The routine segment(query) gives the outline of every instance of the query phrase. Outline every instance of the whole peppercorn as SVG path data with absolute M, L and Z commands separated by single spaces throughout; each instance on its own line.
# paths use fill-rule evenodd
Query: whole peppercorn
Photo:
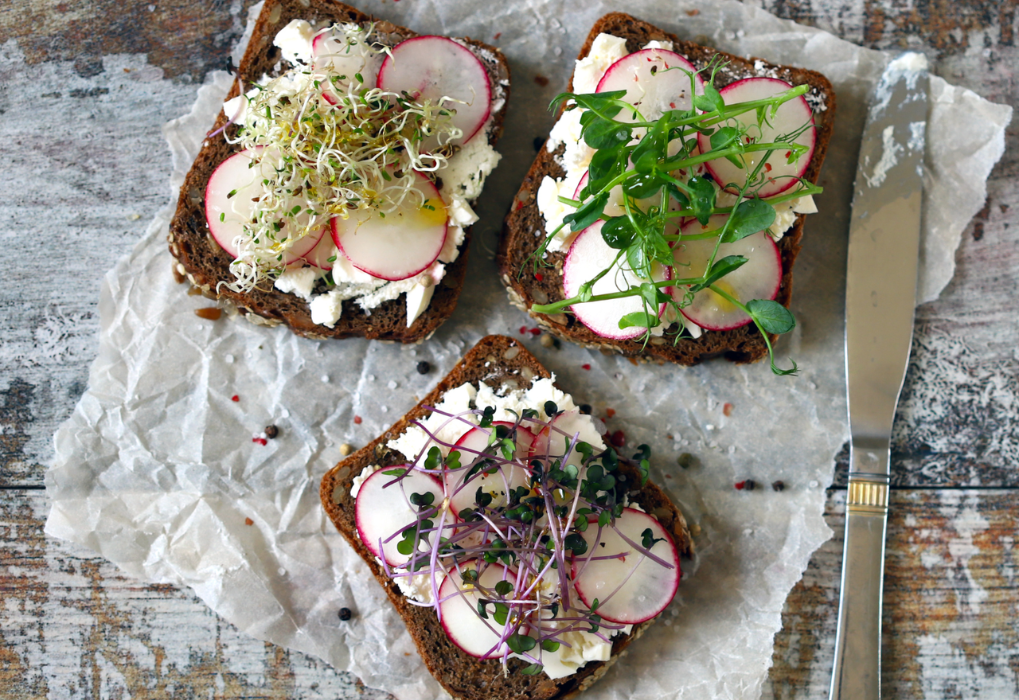
M 783 491 L 785 488 L 785 483 L 781 480 L 777 480 L 772 483 L 772 487 L 774 491 L 779 492 Z
M 421 360 L 423 361 L 418 362 L 416 366 L 416 370 L 419 374 L 423 375 L 428 374 L 431 370 L 431 366 L 429 362 Z
M 338 615 L 340 620 L 345 622 L 350 620 L 353 616 L 352 611 L 348 608 L 344 607 L 339 610 Z
M 266 437 L 270 439 L 274 439 L 279 435 L 279 430 L 277 426 L 273 425 L 267 425 L 264 430 Z
M 754 490 L 756 486 L 756 482 L 751 479 L 747 479 L 744 486 L 745 490 L 750 491 Z
M 588 404 L 581 404 L 579 408 L 581 413 L 586 415 L 590 415 L 592 411 L 592 407 Z

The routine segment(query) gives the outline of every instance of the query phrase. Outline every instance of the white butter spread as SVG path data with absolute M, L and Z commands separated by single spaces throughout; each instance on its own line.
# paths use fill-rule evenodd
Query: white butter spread
M 411 326 L 429 306 L 435 287 L 444 277 L 446 264 L 456 261 L 465 237 L 464 228 L 479 220 L 469 202 L 480 196 L 485 181 L 502 158 L 488 142 L 493 123 L 491 117 L 474 137 L 448 158 L 445 166 L 436 173 L 442 183 L 440 192 L 450 216 L 446 239 L 438 259 L 426 270 L 413 277 L 393 282 L 375 277 L 356 268 L 333 246 L 329 257 L 336 258 L 330 275 L 333 285 L 315 295 L 313 286 L 325 275 L 316 268 L 292 265 L 281 273 L 274 284 L 275 288 L 308 301 L 313 323 L 332 329 L 342 315 L 342 301 L 355 299 L 358 307 L 369 313 L 380 305 L 406 295 L 407 327 Z M 293 20 L 277 33 L 273 43 L 280 49 L 282 58 L 294 67 L 273 85 L 280 97 L 294 94 L 312 78 L 304 66 L 311 63 L 313 39 L 321 32 L 305 20 Z M 222 109 L 231 122 L 243 124 L 247 117 L 247 103 L 260 89 L 255 87 L 247 93 L 226 101 Z M 493 84 L 492 112 L 497 113 L 505 104 L 505 85 Z M 471 52 L 485 54 L 471 44 L 463 43 Z M 268 84 L 270 78 L 264 75 L 259 84 Z

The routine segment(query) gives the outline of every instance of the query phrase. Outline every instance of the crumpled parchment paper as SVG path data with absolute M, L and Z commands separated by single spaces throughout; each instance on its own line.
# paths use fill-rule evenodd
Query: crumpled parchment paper
M 174 205 L 158 213 L 141 242 L 105 276 L 100 303 L 101 337 L 87 392 L 55 437 L 56 458 L 45 482 L 53 502 L 47 534 L 86 545 L 140 579 L 190 586 L 214 611 L 253 636 L 319 657 L 402 699 L 439 697 L 441 690 L 424 668 L 401 621 L 363 565 L 325 518 L 316 492 L 321 475 L 340 459 L 339 444 L 364 445 L 409 409 L 485 333 L 515 334 L 534 325 L 507 303 L 492 260 L 499 223 L 534 155 L 532 139 L 547 134 L 553 120 L 545 106 L 566 81 L 590 25 L 614 4 L 541 0 L 439 2 L 361 2 L 362 9 L 424 32 L 467 35 L 497 44 L 510 57 L 515 79 L 500 166 L 488 182 L 472 247 L 469 278 L 456 313 L 431 340 L 415 348 L 352 340 L 318 343 L 232 318 L 208 323 L 193 314 L 206 303 L 173 282 L 164 238 Z M 796 331 L 780 343 L 783 365 L 792 356 L 803 370 L 799 378 L 774 378 L 764 363 L 742 368 L 719 360 L 697 368 L 640 366 L 571 346 L 547 351 L 527 336 L 528 344 L 578 400 L 617 411 L 609 426 L 626 431 L 629 444 L 649 443 L 655 454 L 653 475 L 700 528 L 697 554 L 669 611 L 586 698 L 757 698 L 769 667 L 783 603 L 813 553 L 831 534 L 822 517 L 834 456 L 847 437 L 843 372 L 843 289 L 851 188 L 868 92 L 890 57 L 735 2 L 631 0 L 625 9 L 679 35 L 735 53 L 820 70 L 830 78 L 838 94 L 837 127 L 822 175 L 818 214 L 810 216 L 796 273 Z M 1011 111 L 934 77 L 931 88 L 921 300 L 934 299 L 951 277 L 960 233 L 984 202 L 986 176 L 1002 152 Z M 201 91 L 192 112 L 164 129 L 174 157 L 173 198 L 230 84 L 227 74 L 215 74 Z M 736 491 L 733 484 L 748 477 L 763 485 L 782 478 L 787 490 Z M 268 423 L 280 426 L 280 436 L 263 447 L 251 441 Z M 693 452 L 698 464 L 685 472 L 675 465 L 678 453 Z M 357 611 L 353 622 L 340 623 L 336 611 L 345 606 Z M 413 370 L 421 359 L 437 368 L 426 377 Z M 533 78 L 550 78 L 544 89 Z

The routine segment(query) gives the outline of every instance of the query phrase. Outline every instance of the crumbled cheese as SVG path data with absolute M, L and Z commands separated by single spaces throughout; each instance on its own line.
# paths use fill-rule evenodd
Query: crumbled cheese
M 351 497 L 356 499 L 362 485 L 367 479 L 371 475 L 380 468 L 378 465 L 367 465 L 358 475 L 353 478 L 350 493 Z
M 486 178 L 490 175 L 501 159 L 501 155 L 490 145 L 488 136 L 492 123 L 490 119 L 483 128 L 455 154 L 448 159 L 446 167 L 438 173 L 443 181 L 443 192 L 458 196 L 466 200 L 474 200 L 480 195 Z
M 421 314 L 427 308 L 434 293 L 435 286 L 423 286 L 419 284 L 406 292 L 406 300 L 407 328 L 411 327 L 416 320 Z
M 310 301 L 312 290 L 321 273 L 316 267 L 301 267 L 300 264 L 288 266 L 275 281 L 274 287 L 282 292 L 294 294 L 306 301 Z
M 341 316 L 342 312 L 342 305 L 343 297 L 335 289 L 328 292 L 316 296 L 310 301 L 309 305 L 312 322 L 318 325 L 322 325 L 332 329 Z
M 478 221 L 479 217 L 465 199 L 459 196 L 453 195 L 448 206 L 450 218 L 453 222 L 462 227 L 471 225 Z
M 595 38 L 587 57 L 577 61 L 573 79 L 573 91 L 577 94 L 595 93 L 598 83 L 608 68 L 617 61 L 627 55 L 625 39 L 602 33 Z
M 565 111 L 553 127 L 545 146 L 549 152 L 556 150 L 561 144 L 565 144 L 565 151 L 562 158 L 563 166 L 568 175 L 587 170 L 595 151 L 581 139 L 582 127 L 580 121 L 583 111 L 577 108 Z
M 465 238 L 465 230 L 459 226 L 450 225 L 447 230 L 447 235 L 437 260 L 443 263 L 450 263 L 456 260 L 459 255 L 460 249 L 459 247 L 463 242 Z
M 274 39 L 273 44 L 281 50 L 282 59 L 296 65 L 299 62 L 307 64 L 311 63 L 312 49 L 312 41 L 316 33 L 311 24 L 304 20 L 295 20 L 288 23 L 283 29 L 279 31 Z
M 674 51 L 674 46 L 673 42 L 666 40 L 659 41 L 657 40 L 651 40 L 642 48 L 647 49 L 661 49 L 669 51 Z

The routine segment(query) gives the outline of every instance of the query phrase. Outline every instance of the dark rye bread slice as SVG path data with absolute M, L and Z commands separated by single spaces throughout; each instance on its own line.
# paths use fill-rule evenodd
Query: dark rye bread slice
M 563 300 L 562 278 L 563 252 L 550 253 L 546 259 L 554 267 L 542 269 L 542 280 L 532 276 L 529 259 L 544 235 L 544 219 L 537 207 L 536 196 L 543 177 L 561 178 L 566 174 L 555 158 L 564 151 L 562 146 L 550 154 L 544 146 L 524 179 L 504 224 L 498 255 L 499 273 L 513 304 L 530 314 L 540 326 L 562 339 L 607 352 L 637 357 L 642 360 L 693 365 L 719 355 L 738 363 L 754 362 L 768 355 L 765 341 L 752 323 L 731 331 L 707 331 L 698 339 L 684 338 L 675 343 L 669 338 L 654 338 L 645 348 L 642 341 L 613 340 L 596 335 L 570 314 L 544 315 L 530 312 L 530 306 Z M 623 13 L 609 13 L 596 22 L 578 56 L 578 60 L 587 56 L 598 33 L 606 33 L 626 39 L 628 52 L 638 51 L 651 40 L 672 40 L 676 52 L 685 56 L 699 69 L 717 55 L 729 60 L 729 66 L 716 74 L 715 86 L 719 88 L 746 77 L 765 75 L 782 79 L 794 85 L 807 84 L 812 88 L 806 96 L 813 111 L 817 131 L 815 150 L 805 178 L 813 183 L 817 181 L 834 126 L 835 94 L 831 83 L 819 72 L 796 68 L 779 66 L 754 58 L 746 59 L 682 40 L 646 22 Z M 792 289 L 792 268 L 801 245 L 805 215 L 800 214 L 778 244 L 782 257 L 783 275 L 777 301 L 788 307 Z
M 182 186 L 168 238 L 175 277 L 179 283 L 186 281 L 207 297 L 229 302 L 254 322 L 263 325 L 287 324 L 296 334 L 313 338 L 361 337 L 410 343 L 419 342 L 430 336 L 454 311 L 465 278 L 470 232 L 468 228 L 457 261 L 446 266 L 446 275 L 435 291 L 428 307 L 408 329 L 404 296 L 385 302 L 368 313 L 360 309 L 353 299 L 344 301 L 341 317 L 332 329 L 312 323 L 308 303 L 294 295 L 283 293 L 264 282 L 249 293 L 234 292 L 219 283 L 234 280 L 228 268 L 232 259 L 209 235 L 203 195 L 209 178 L 219 164 L 238 150 L 220 135 L 206 139 Z M 319 22 L 376 23 L 376 30 L 383 43 L 393 45 L 416 35 L 415 31 L 380 20 L 334 0 L 266 0 L 238 71 L 239 79 L 248 85 L 265 74 L 275 75 L 280 72 L 281 52 L 272 43 L 277 32 L 293 19 L 303 19 L 315 24 Z M 507 101 L 509 96 L 509 66 L 504 56 L 494 47 L 469 39 L 464 39 L 486 68 L 494 89 Z M 494 115 L 489 140 L 493 145 L 501 135 L 506 103 Z M 221 110 L 215 125 L 217 129 L 226 124 L 227 118 Z M 241 83 L 236 81 L 228 97 L 240 95 Z M 318 292 L 324 289 L 324 282 L 319 282 Z
M 479 341 L 436 387 L 408 413 L 374 441 L 339 463 L 324 476 L 320 490 L 322 503 L 335 526 L 366 563 L 405 622 L 429 671 L 453 697 L 459 700 L 509 700 L 513 698 L 545 699 L 569 697 L 593 684 L 619 656 L 654 620 L 635 626 L 631 634 L 614 638 L 611 660 L 589 663 L 571 676 L 554 681 L 542 674 L 527 676 L 517 672 L 527 665 L 517 659 L 510 662 L 511 673 L 504 677 L 500 660 L 481 660 L 465 654 L 449 640 L 431 609 L 411 605 L 362 543 L 357 533 L 354 516 L 355 500 L 349 495 L 354 479 L 369 465 L 390 466 L 406 462 L 402 454 L 388 449 L 385 444 L 403 433 L 413 421 L 429 414 L 423 406 L 435 406 L 446 392 L 465 383 L 476 385 L 483 382 L 493 387 L 527 388 L 535 378 L 549 378 L 551 374 L 518 341 L 504 336 L 487 336 Z M 683 515 L 658 486 L 649 481 L 640 491 L 631 494 L 631 499 L 657 518 L 672 535 L 681 554 L 685 557 L 692 555 L 693 543 Z M 636 479 L 639 475 L 629 468 L 626 473 Z

